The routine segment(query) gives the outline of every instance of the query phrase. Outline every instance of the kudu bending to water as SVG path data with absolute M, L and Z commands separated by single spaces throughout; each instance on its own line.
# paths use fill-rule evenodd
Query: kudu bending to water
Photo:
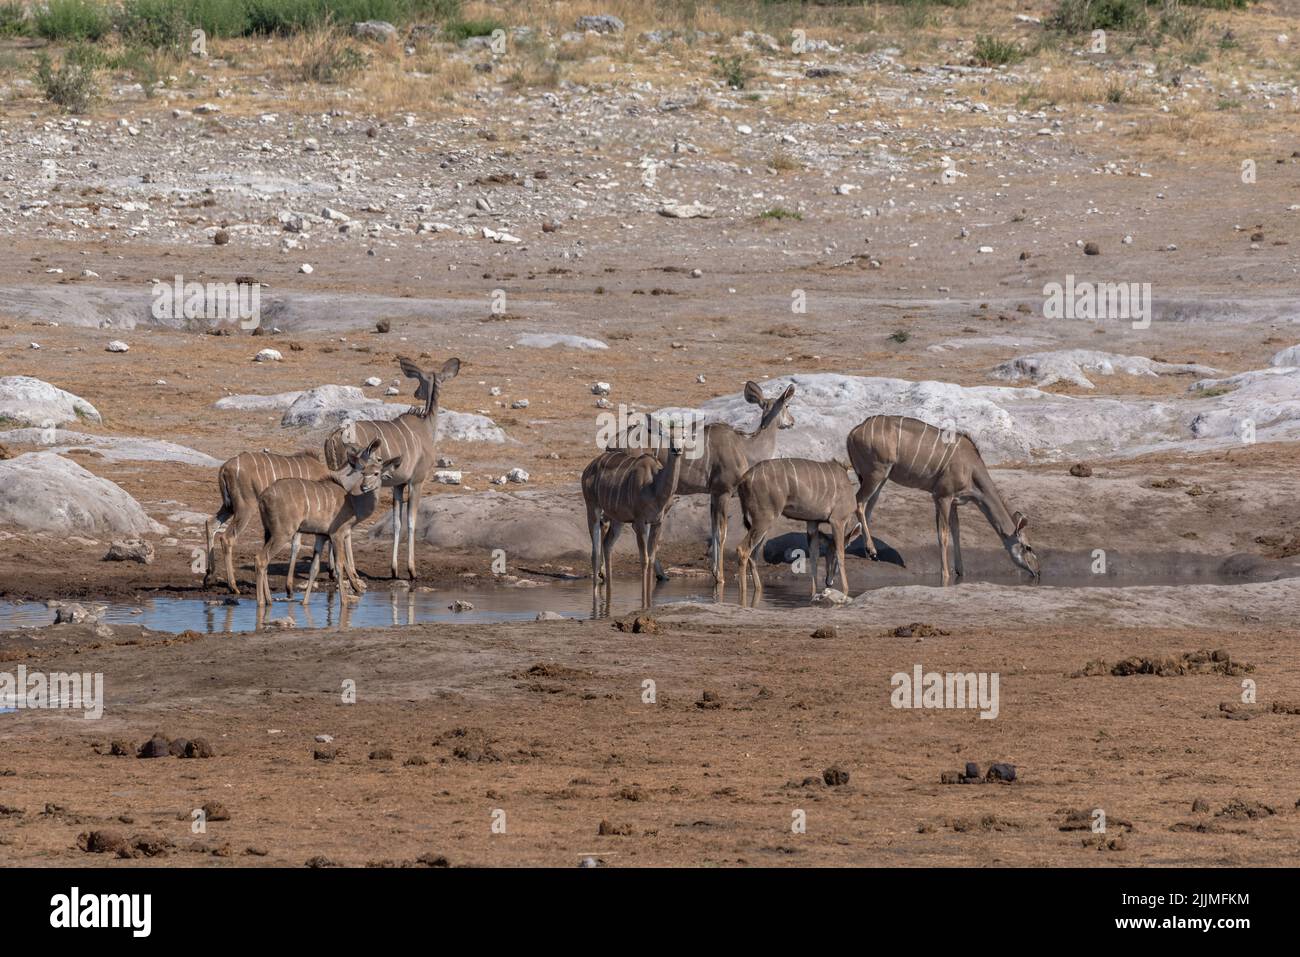
M 319 480 L 329 476 L 329 470 L 317 453 L 305 451 L 286 455 L 263 452 L 244 452 L 226 461 L 219 470 L 218 480 L 222 501 L 221 507 L 211 523 L 205 523 L 207 543 L 207 561 L 204 578 L 205 588 L 210 584 L 215 573 L 215 552 L 219 544 L 223 551 L 227 585 L 234 594 L 240 594 L 235 577 L 233 556 L 236 540 L 258 511 L 258 497 L 275 481 L 285 478 Z M 290 563 L 296 562 L 299 541 L 295 538 Z
M 974 501 L 1000 537 L 1013 562 L 1040 580 L 1040 562 L 1024 535 L 1027 519 L 1021 512 L 1010 513 L 992 480 L 976 446 L 969 437 L 951 430 L 943 430 L 912 417 L 872 415 L 848 433 L 847 452 L 861 483 L 857 495 L 857 509 L 869 555 L 876 558 L 869 528 L 869 518 L 887 480 L 909 487 L 930 491 L 935 504 L 937 533 L 942 565 L 942 584 L 949 585 L 949 542 L 951 536 L 957 580 L 963 577 L 957 505 Z
M 332 469 L 343 467 L 346 447 L 350 443 L 366 446 L 377 438 L 381 443 L 379 455 L 384 459 L 400 457 L 401 465 L 383 484 L 392 488 L 393 506 L 393 539 L 390 570 L 392 578 L 398 578 L 398 556 L 403 523 L 407 532 L 407 573 L 411 581 L 415 579 L 415 525 L 423 482 L 436 466 L 436 438 L 440 387 L 459 373 L 460 359 L 450 358 L 437 372 L 422 370 L 409 359 L 398 357 L 403 374 L 420 382 L 414 398 L 424 404 L 391 420 L 360 420 L 340 427 L 330 434 L 325 443 L 325 462 Z
M 738 576 L 742 605 L 745 600 L 748 572 L 753 574 L 756 595 L 761 594 L 762 584 L 753 556 L 768 536 L 772 524 L 780 516 L 805 522 L 809 544 L 812 593 L 818 594 L 817 568 L 821 535 L 818 524 L 827 523 L 831 530 L 833 553 L 827 556 L 828 570 L 832 575 L 837 567 L 843 591 L 848 592 L 844 552 L 846 541 L 853 533 L 857 519 L 856 488 L 844 464 L 787 458 L 760 461 L 744 475 L 737 488 L 747 532 L 737 550 L 739 563 Z
M 795 393 L 793 384 L 773 398 L 766 398 L 756 383 L 749 381 L 744 386 L 744 396 L 747 401 L 758 406 L 761 411 L 758 427 L 753 433 L 744 433 L 722 422 L 704 426 L 698 445 L 683 464 L 677 491 L 678 495 L 708 494 L 710 498 L 710 524 L 709 555 L 715 583 L 720 586 L 725 583 L 724 558 L 728 521 L 728 507 L 731 496 L 747 471 L 757 463 L 774 456 L 777 431 L 795 425 L 788 406 Z M 661 579 L 667 576 L 656 562 L 656 573 Z
M 264 543 L 256 558 L 258 606 L 273 602 L 268 579 L 268 565 L 272 557 L 301 533 L 315 534 L 316 538 L 313 560 L 302 602 L 308 601 L 318 571 L 324 542 L 328 539 L 334 558 L 334 576 L 343 599 L 347 599 L 347 581 L 360 592 L 359 581 L 351 561 L 348 543 L 352 528 L 371 514 L 376 506 L 381 483 L 401 466 L 401 457 L 381 459 L 379 453 L 382 442 L 375 438 L 365 449 L 350 444 L 344 451 L 346 465 L 320 480 L 281 479 L 269 486 L 259 498 L 258 505 L 264 528 Z M 294 569 L 291 562 L 286 578 L 286 591 L 292 599 Z
M 684 451 L 678 430 L 672 428 L 666 462 L 653 452 L 637 450 L 607 450 L 591 461 L 584 470 L 581 482 L 592 543 L 591 558 L 594 602 L 598 601 L 602 562 L 607 603 L 612 597 L 611 553 L 625 523 L 633 524 L 640 554 L 643 608 L 650 608 L 653 572 L 661 524 L 669 509 L 682 472 Z

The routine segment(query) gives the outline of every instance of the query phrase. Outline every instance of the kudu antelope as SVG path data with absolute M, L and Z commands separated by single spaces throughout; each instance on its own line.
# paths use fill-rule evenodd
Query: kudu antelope
M 709 555 L 715 583 L 720 586 L 725 582 L 724 557 L 727 533 L 729 501 L 745 473 L 759 461 L 773 458 L 778 430 L 792 427 L 795 421 L 787 408 L 796 391 L 792 384 L 772 398 L 765 397 L 756 382 L 746 381 L 743 394 L 747 401 L 758 406 L 761 413 L 757 430 L 747 434 L 723 423 L 714 423 L 704 426 L 698 446 L 683 464 L 677 495 L 709 494 L 710 498 L 710 522 Z M 656 575 L 665 579 L 662 567 L 656 563 Z M 647 416 L 646 430 L 652 429 Z M 629 440 L 624 444 L 635 445 L 635 441 Z
M 326 479 L 312 480 L 288 478 L 275 481 L 259 496 L 258 505 L 264 528 L 263 545 L 256 557 L 258 606 L 269 605 L 273 601 L 267 573 L 270 559 L 301 532 L 316 535 L 313 561 L 303 597 L 304 604 L 308 601 L 319 567 L 323 545 L 328 539 L 334 558 L 334 576 L 343 599 L 347 601 L 347 582 L 360 591 L 358 578 L 351 562 L 347 542 L 353 527 L 374 512 L 382 482 L 401 466 L 401 457 L 380 459 L 381 441 L 375 438 L 365 449 L 350 444 L 344 451 L 345 466 L 330 473 Z M 294 569 L 291 562 L 286 577 L 286 593 L 292 598 Z
M 652 579 L 661 524 L 670 507 L 682 473 L 684 450 L 679 429 L 671 428 L 666 462 L 648 450 L 607 450 L 590 462 L 583 471 L 581 483 L 592 544 L 591 555 L 593 590 L 593 603 L 597 601 L 603 566 L 606 602 L 612 598 L 611 553 L 624 524 L 632 524 L 640 552 L 642 607 L 651 606 Z
M 828 587 L 837 568 L 843 591 L 848 591 L 844 552 L 846 542 L 855 529 L 857 513 L 855 495 L 856 487 L 843 464 L 791 458 L 777 458 L 760 461 L 744 475 L 737 488 L 747 532 L 737 550 L 739 564 L 738 575 L 742 605 L 745 600 L 748 572 L 753 574 L 756 595 L 761 593 L 762 585 L 753 555 L 766 539 L 773 523 L 780 516 L 805 522 L 808 540 L 812 594 L 819 593 L 817 571 L 821 534 L 818 526 L 823 523 L 830 525 L 833 553 L 828 553 Z
M 849 433 L 846 450 L 861 483 L 857 495 L 857 510 L 869 556 L 876 558 L 869 527 L 870 515 L 888 479 L 907 487 L 928 490 L 934 499 L 943 585 L 949 585 L 949 545 L 951 540 L 957 580 L 963 577 L 957 505 L 974 502 L 1000 537 L 1013 562 L 1040 580 L 1040 563 L 1024 533 L 1028 520 L 1020 511 L 1010 512 L 992 480 L 972 438 L 952 430 L 943 430 L 915 418 L 879 415 L 867 418 Z
M 400 457 L 401 464 L 383 484 L 392 488 L 393 508 L 393 538 L 390 569 L 392 578 L 398 578 L 398 557 L 403 523 L 407 534 L 407 573 L 410 580 L 415 580 L 415 525 L 423 482 L 436 466 L 436 438 L 440 387 L 459 373 L 459 358 L 449 359 L 437 372 L 422 370 L 410 359 L 397 357 L 403 374 L 420 382 L 414 398 L 424 403 L 392 420 L 359 420 L 340 427 L 331 433 L 325 442 L 325 463 L 334 470 L 344 465 L 347 444 L 367 445 L 376 439 L 381 441 L 379 456 L 384 459 Z
M 219 544 L 224 554 L 226 584 L 234 594 L 239 594 L 234 568 L 234 547 L 237 539 L 258 511 L 258 497 L 275 481 L 285 478 L 319 480 L 329 476 L 329 470 L 318 453 L 306 451 L 285 455 L 262 451 L 241 453 L 226 461 L 219 469 L 218 480 L 222 501 L 221 508 L 211 522 L 205 523 L 207 550 L 204 586 L 209 586 L 215 573 L 215 552 Z M 297 559 L 298 543 L 295 538 L 291 559 L 291 566 Z

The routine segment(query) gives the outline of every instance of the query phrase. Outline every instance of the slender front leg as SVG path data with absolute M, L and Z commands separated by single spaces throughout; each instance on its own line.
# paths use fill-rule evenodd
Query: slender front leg
M 656 577 L 653 571 L 656 559 L 657 547 L 660 533 L 661 525 L 657 523 L 650 526 L 648 537 L 648 554 L 649 560 L 645 574 L 646 604 L 648 610 L 651 606 Z
M 949 552 L 949 531 L 948 520 L 952 505 L 952 497 L 935 498 L 936 520 L 936 530 L 938 539 L 942 572 L 941 577 L 941 582 L 944 587 L 950 584 Z
M 365 582 L 360 579 L 359 575 L 356 571 L 356 566 L 353 553 L 351 529 L 349 529 L 345 539 L 346 560 L 353 573 L 354 586 L 357 590 L 362 592 L 366 591 L 368 587 Z
M 403 486 L 392 486 L 393 512 L 392 527 L 393 537 L 390 566 L 390 577 L 395 580 L 398 576 L 397 566 L 402 520 L 402 508 Z
M 728 504 L 730 497 L 730 493 L 713 498 L 712 509 L 716 515 L 715 534 L 717 538 L 715 581 L 720 586 L 725 585 L 725 551 L 728 528 Z
M 832 529 L 836 559 L 837 560 L 841 589 L 848 596 L 846 564 L 845 556 L 846 524 L 832 523 Z
M 240 594 L 236 579 L 234 565 L 234 548 L 239 536 L 251 520 L 251 513 L 247 510 L 240 514 L 217 535 L 225 558 L 226 576 L 227 584 L 233 594 Z
M 602 523 L 598 512 L 590 507 L 587 509 L 588 524 L 591 540 L 591 569 L 593 596 L 594 601 L 598 591 L 601 577 L 602 542 L 603 536 Z
M 964 573 L 960 542 L 960 533 L 957 501 L 954 499 L 950 508 L 950 527 L 956 579 L 959 583 L 963 579 Z
M 330 535 L 330 544 L 335 556 L 334 573 L 342 605 L 345 609 L 349 601 L 357 600 L 349 593 L 346 569 L 346 550 L 342 533 L 335 533 Z
M 819 591 L 817 577 L 817 569 L 819 558 L 820 539 L 817 522 L 807 522 L 806 527 L 808 542 L 811 581 L 812 585 L 812 594 L 816 595 Z
M 605 599 L 607 608 L 612 601 L 612 555 L 615 543 L 621 534 L 623 527 L 623 523 L 606 520 L 601 548 L 604 568 Z
M 415 563 L 415 529 L 421 492 L 421 487 L 413 480 L 408 489 L 406 506 L 407 544 L 407 569 L 409 580 L 414 581 L 417 577 Z
M 648 558 L 646 527 L 644 523 L 637 521 L 633 525 L 637 541 L 641 574 L 642 608 L 648 608 L 648 578 L 649 570 L 647 566 Z
M 327 540 L 324 536 L 317 535 L 313 547 L 313 558 L 309 569 L 307 582 L 302 599 L 302 604 L 307 605 L 314 587 L 314 583 L 319 571 L 323 551 Z
M 301 542 L 301 537 L 300 533 L 295 533 L 292 538 L 291 542 L 290 555 L 286 575 L 286 596 L 288 600 L 292 600 L 293 596 L 293 584 L 296 565 Z

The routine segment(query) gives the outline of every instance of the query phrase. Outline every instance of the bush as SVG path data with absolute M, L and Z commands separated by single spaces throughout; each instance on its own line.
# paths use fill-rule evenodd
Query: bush
M 1071 33 L 1084 33 L 1099 29 L 1106 30 L 1131 30 L 1141 28 L 1146 22 L 1145 0 L 1060 0 L 1056 9 L 1046 22 L 1048 27 Z
M 465 20 L 458 18 L 454 18 L 447 21 L 444 28 L 444 33 L 447 40 L 458 43 L 472 37 L 490 36 L 496 29 L 505 29 L 505 24 L 489 18 Z
M 1024 59 L 1025 53 L 1017 43 L 985 35 L 977 35 L 973 54 L 976 62 L 981 66 L 987 67 L 1017 63 Z
M 730 56 L 716 55 L 711 58 L 718 73 L 732 89 L 743 89 L 748 81 L 753 75 L 744 56 L 739 54 Z
M 68 112 L 81 113 L 88 109 L 96 94 L 95 67 L 87 63 L 77 62 L 71 52 L 56 69 L 48 55 L 42 52 L 38 57 L 34 80 L 46 99 Z
M 32 25 L 26 16 L 24 5 L 21 0 L 9 0 L 0 4 L 0 37 L 23 36 L 29 34 Z
M 180 54 L 187 48 L 191 29 L 186 11 L 182 5 L 174 0 L 125 0 L 116 17 L 116 25 L 119 33 L 125 42 L 160 50 L 165 49 Z
M 111 18 L 106 6 L 95 0 L 50 0 L 46 7 L 37 10 L 34 17 L 34 25 L 37 33 L 45 39 L 69 41 L 84 40 L 99 40 L 111 30 Z
M 368 63 L 365 54 L 343 38 L 336 30 L 323 28 L 301 40 L 301 53 L 297 58 L 295 66 L 298 77 L 303 81 L 330 84 L 339 82 L 360 71 Z

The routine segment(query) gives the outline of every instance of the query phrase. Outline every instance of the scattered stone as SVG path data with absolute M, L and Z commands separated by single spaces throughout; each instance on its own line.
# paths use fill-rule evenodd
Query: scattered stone
M 1084 251 L 1085 255 L 1092 256 L 1100 255 L 1100 249 L 1097 243 L 1093 242 L 1087 242 L 1084 246 Z
M 474 610 L 474 605 L 470 602 L 465 600 L 457 599 L 447 606 L 452 611 L 458 613 L 466 612 Z
M 1193 813 L 1198 813 L 1202 814 L 1209 813 L 1210 809 L 1210 805 L 1208 801 L 1202 797 L 1198 797 L 1192 802 L 1191 809 Z
M 369 20 L 352 23 L 352 35 L 359 39 L 384 42 L 396 39 L 398 35 L 398 29 L 391 23 L 380 20 Z
M 998 762 L 990 765 L 985 780 L 992 781 L 1015 782 L 1017 773 L 1015 766 L 1010 764 Z
M 704 710 L 716 710 L 721 708 L 722 704 L 722 699 L 716 692 L 705 690 L 702 693 L 700 698 L 695 702 L 695 706 L 699 709 Z
M 826 588 L 810 598 L 810 604 L 819 607 L 835 607 L 848 604 L 853 600 L 848 595 L 834 588 Z
M 621 632 L 640 634 L 651 634 L 656 633 L 660 630 L 657 621 L 649 615 L 642 613 L 638 613 L 615 621 L 613 626 Z
M 151 543 L 143 540 L 132 540 L 130 541 L 115 541 L 111 543 L 109 551 L 104 556 L 103 561 L 132 561 L 147 565 L 152 564 L 154 557 L 154 549 Z
M 605 14 L 601 15 L 589 15 L 577 17 L 576 29 L 585 32 L 589 31 L 604 34 L 618 34 L 623 32 L 625 27 L 624 22 L 616 16 Z
M 837 629 L 833 626 L 821 626 L 811 634 L 811 638 L 820 640 L 833 639 L 837 638 Z
M 836 787 L 848 784 L 850 779 L 850 772 L 836 765 L 824 769 L 822 773 L 823 780 L 827 786 Z
M 393 752 L 387 748 L 382 748 L 371 751 L 369 755 L 369 760 L 376 761 L 389 761 L 394 760 Z
M 170 741 L 164 736 L 156 733 L 153 737 L 140 746 L 137 752 L 137 758 L 160 758 L 170 756 Z
M 906 625 L 901 625 L 886 633 L 886 637 L 908 638 L 913 637 L 922 638 L 948 636 L 949 632 L 926 623 L 914 622 Z
M 598 836 L 631 836 L 633 832 L 632 826 L 626 823 L 617 825 L 613 824 L 607 820 L 602 819 L 598 827 Z
M 111 340 L 106 347 L 106 351 L 113 353 L 123 353 L 128 352 L 130 347 L 126 342 L 119 340 Z
M 259 351 L 254 357 L 254 361 L 259 362 L 275 362 L 282 361 L 283 356 L 279 351 L 271 348 L 266 348 Z
M 1093 471 L 1091 467 L 1084 463 L 1076 463 L 1070 467 L 1069 474 L 1074 477 L 1085 478 L 1093 476 Z
M 204 804 L 202 808 L 206 821 L 210 822 L 219 821 L 228 821 L 232 818 L 229 811 L 222 802 L 212 801 Z

